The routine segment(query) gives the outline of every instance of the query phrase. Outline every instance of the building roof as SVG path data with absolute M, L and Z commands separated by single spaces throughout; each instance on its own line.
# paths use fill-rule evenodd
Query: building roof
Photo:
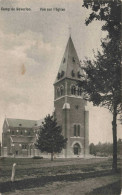
M 14 143 L 34 143 L 36 139 L 36 137 L 30 136 L 9 136 L 11 137 L 11 141 Z
M 82 78 L 78 77 L 78 74 L 83 75 L 83 71 L 81 70 L 80 63 L 77 53 L 72 40 L 71 36 L 70 36 L 64 53 L 60 66 L 57 77 L 56 78 L 55 83 L 65 78 L 68 78 L 80 80 Z M 74 76 L 71 75 L 74 74 Z
M 7 123 L 9 126 L 10 127 L 17 127 L 32 128 L 38 126 L 38 123 L 40 125 L 38 121 L 36 120 L 21 119 L 7 118 L 6 119 Z

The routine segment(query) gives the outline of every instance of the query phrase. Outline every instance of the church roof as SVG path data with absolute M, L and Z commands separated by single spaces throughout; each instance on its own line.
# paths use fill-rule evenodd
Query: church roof
M 17 127 L 32 128 L 38 126 L 38 121 L 34 120 L 22 119 L 6 118 L 7 123 L 9 126 L 10 127 Z
M 65 78 L 69 78 L 77 80 L 80 80 L 83 73 L 80 66 L 80 62 L 75 48 L 72 40 L 71 36 L 70 36 L 64 53 L 60 66 L 57 77 L 56 78 L 55 83 Z
M 36 137 L 28 136 L 29 137 L 25 136 L 11 136 L 11 139 L 13 143 L 34 143 L 36 139 Z

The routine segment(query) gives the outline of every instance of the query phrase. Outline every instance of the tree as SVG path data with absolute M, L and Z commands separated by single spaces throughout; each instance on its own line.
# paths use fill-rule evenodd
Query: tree
M 96 149 L 96 153 L 100 155 L 101 156 L 108 156 L 112 155 L 112 148 L 113 144 L 111 143 L 101 143 L 99 142 L 96 146 L 95 144 Z
M 90 155 L 91 154 L 96 156 L 96 148 L 94 144 L 92 142 L 89 147 L 90 151 Z
M 53 160 L 53 157 L 54 153 L 60 153 L 63 148 L 65 148 L 67 140 L 67 138 L 64 138 L 62 134 L 61 134 L 62 132 L 61 127 L 57 125 L 57 123 L 56 118 L 55 120 L 53 116 L 48 115 L 48 116 L 45 117 L 44 122 L 42 122 L 42 126 L 40 128 L 40 132 L 39 132 L 37 141 L 35 145 L 41 152 L 46 152 L 51 153 L 51 160 Z
M 0 141 L 0 157 L 2 152 L 1 149 L 2 151 L 1 143 Z
M 83 80 L 80 84 L 82 86 L 84 94 L 87 95 L 87 100 L 93 102 L 93 105 L 98 106 L 100 105 L 109 109 L 113 116 L 112 124 L 113 138 L 113 162 L 112 166 L 113 170 L 117 171 L 117 116 L 120 112 L 121 104 L 121 95 L 120 90 L 121 86 L 120 84 L 121 76 L 120 71 L 121 73 L 120 63 L 121 65 L 121 52 L 120 48 L 121 44 L 121 2 L 114 0 L 109 1 L 105 0 L 84 0 L 83 6 L 88 9 L 91 9 L 92 13 L 90 15 L 86 20 L 86 25 L 88 25 L 94 20 L 104 21 L 104 25 L 103 25 L 101 30 L 108 32 L 107 37 L 101 40 L 102 52 L 98 51 L 96 55 L 94 60 L 90 60 L 86 59 L 84 62 L 84 68 L 86 75 Z
M 122 139 L 118 139 L 117 145 L 117 149 L 118 155 L 121 155 L 122 157 Z

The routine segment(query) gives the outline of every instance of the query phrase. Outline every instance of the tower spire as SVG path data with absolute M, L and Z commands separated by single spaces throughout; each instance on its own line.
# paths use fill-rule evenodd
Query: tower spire
M 71 36 L 70 36 L 64 53 L 60 66 L 55 82 L 55 83 L 65 78 L 76 79 L 74 80 L 79 80 L 81 79 L 80 75 L 84 74 L 83 73 L 79 65 L 80 65 L 80 62 L 75 48 L 72 40 Z

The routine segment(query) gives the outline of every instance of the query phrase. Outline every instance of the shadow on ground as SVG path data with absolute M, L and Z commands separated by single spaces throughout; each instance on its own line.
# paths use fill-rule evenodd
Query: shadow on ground
M 116 182 L 111 184 L 106 185 L 106 186 L 95 189 L 91 192 L 84 195 L 120 195 L 121 193 L 121 181 Z
M 31 188 L 42 187 L 48 184 L 50 184 L 54 182 L 59 182 L 63 181 L 64 182 L 79 181 L 90 178 L 100 177 L 105 176 L 113 175 L 116 173 L 114 173 L 110 170 L 106 170 L 104 171 L 98 171 L 87 173 L 86 173 L 68 174 L 52 176 L 44 176 L 33 178 L 20 180 L 13 182 L 13 183 L 9 181 L 7 182 L 1 182 L 0 185 L 0 192 L 2 193 L 7 192 L 11 192 L 17 190 L 29 189 Z

